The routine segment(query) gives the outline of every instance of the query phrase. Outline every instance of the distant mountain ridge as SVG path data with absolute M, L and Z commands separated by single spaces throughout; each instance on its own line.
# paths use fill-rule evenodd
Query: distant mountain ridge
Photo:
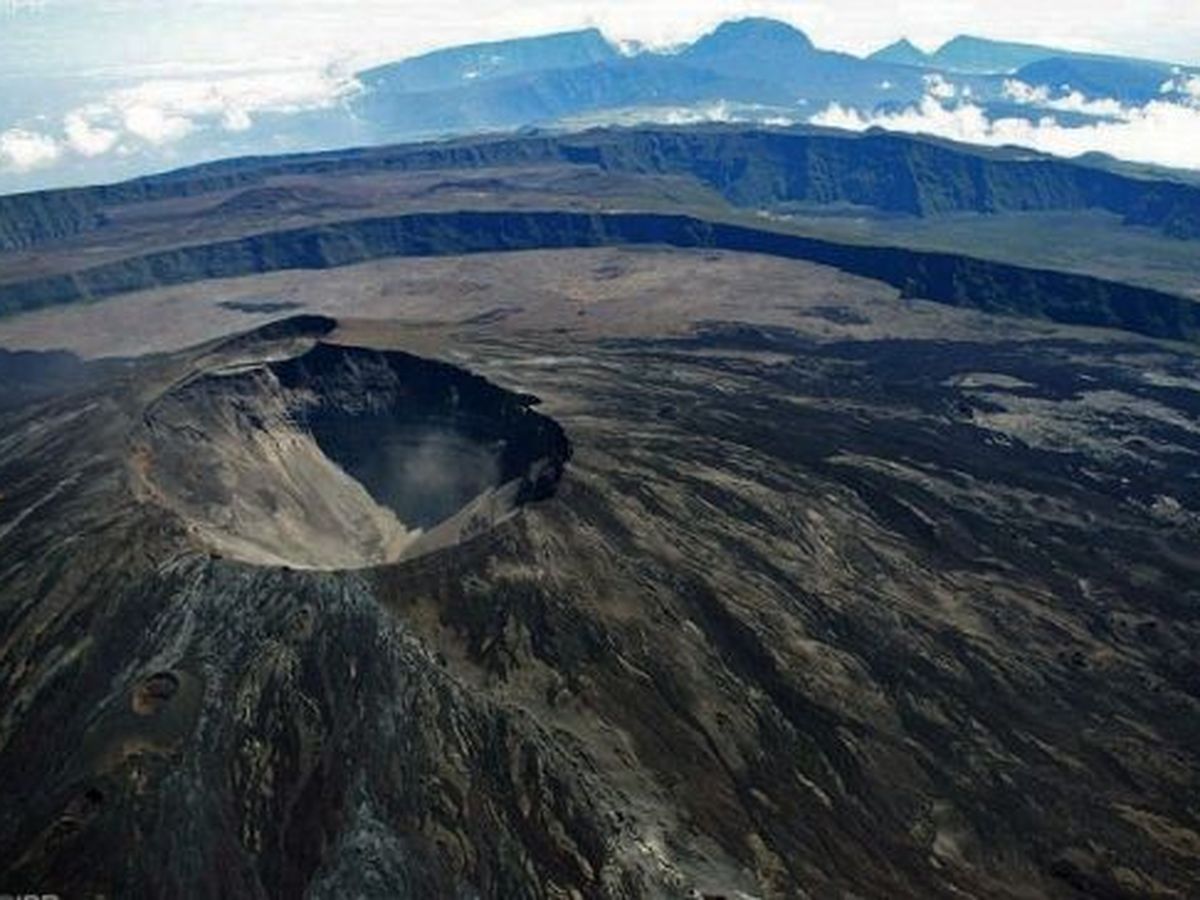
M 1200 239 L 1200 186 L 1172 180 L 1130 176 L 1103 168 L 1010 150 L 984 150 L 934 139 L 878 132 L 860 135 L 815 128 L 767 129 L 745 126 L 713 125 L 685 128 L 605 129 L 573 134 L 535 133 L 318 153 L 226 160 L 113 185 L 0 197 L 0 251 L 25 249 L 107 227 L 117 207 L 249 187 L 275 177 L 335 173 L 403 172 L 565 164 L 614 172 L 683 176 L 696 179 L 739 207 L 768 208 L 778 203 L 847 204 L 918 217 L 967 212 L 979 213 L 1099 209 L 1121 215 L 1127 224 L 1145 226 L 1180 239 Z
M 615 109 L 645 107 L 693 107 L 702 103 L 738 102 L 759 108 L 766 117 L 800 120 L 830 102 L 869 106 L 881 101 L 916 101 L 925 91 L 924 75 L 914 68 L 876 62 L 817 48 L 803 32 L 783 22 L 762 18 L 750 18 L 725 23 L 678 51 L 622 54 L 596 30 L 592 30 L 453 48 L 369 70 L 359 77 L 365 90 L 353 100 L 355 115 L 396 135 L 417 137 L 548 124 L 570 117 Z
M 599 30 L 591 29 L 446 49 L 372 69 L 359 76 L 364 90 L 350 101 L 356 120 L 376 129 L 383 140 L 408 139 L 564 123 L 637 121 L 641 109 L 650 121 L 707 117 L 722 104 L 739 105 L 736 115 L 754 121 L 803 122 L 832 104 L 868 113 L 901 109 L 923 102 L 938 77 L 952 90 L 943 100 L 959 97 L 1005 116 L 1049 117 L 1069 125 L 1087 124 L 1100 114 L 1081 109 L 1056 109 L 1049 101 L 1073 89 L 1091 98 L 1143 103 L 1157 96 L 1174 71 L 1166 64 L 959 35 L 928 55 L 905 38 L 864 58 L 817 47 L 804 32 L 784 22 L 766 18 L 747 18 L 724 23 L 687 45 L 671 51 L 620 52 Z M 1038 89 L 1017 103 L 1011 98 L 1009 80 L 1014 77 Z
M 1039 60 L 1022 67 L 1016 74 L 1024 83 L 1040 85 L 1070 85 L 1071 89 L 1089 97 L 1104 97 L 1137 104 L 1145 103 L 1166 93 L 1164 87 L 1171 77 L 1173 71 L 1168 65 L 1100 57 L 1068 56 Z
M 360 73 L 358 78 L 369 88 L 419 92 L 441 90 L 454 83 L 479 82 L 555 69 L 572 68 L 617 60 L 621 56 L 598 29 L 590 29 L 447 48 L 374 68 Z
M 722 71 L 751 72 L 759 79 L 771 73 L 771 67 L 776 64 L 788 65 L 811 54 L 819 52 L 808 37 L 801 31 L 786 23 L 764 18 L 748 18 L 722 24 L 681 51 L 678 56 L 689 63 Z
M 943 69 L 948 71 L 966 74 L 1012 74 L 1031 65 L 1049 60 L 1077 60 L 1097 63 L 1120 64 L 1140 68 L 1150 67 L 1160 71 L 1170 71 L 1176 66 L 1168 62 L 1103 53 L 1073 50 L 1029 43 L 1002 41 L 968 35 L 959 35 L 946 42 L 930 54 L 922 51 L 907 38 L 902 38 L 870 54 L 867 59 L 883 62 Z
M 1010 73 L 1037 61 L 1051 58 L 1073 56 L 1073 52 L 1032 44 L 997 41 L 965 35 L 960 35 L 950 40 L 929 56 L 930 64 L 959 72 L 986 74 Z
M 921 66 L 930 66 L 930 55 L 921 50 L 906 38 L 901 38 L 895 42 L 872 53 L 866 58 L 873 61 L 900 65 Z

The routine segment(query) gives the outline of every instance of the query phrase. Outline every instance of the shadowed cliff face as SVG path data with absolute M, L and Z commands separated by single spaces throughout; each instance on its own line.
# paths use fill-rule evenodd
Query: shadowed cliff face
M 480 533 L 511 514 L 521 504 L 551 494 L 570 451 L 558 425 L 529 409 L 530 398 L 511 394 L 456 367 L 400 353 L 383 353 L 319 344 L 298 356 L 278 361 L 241 358 L 187 379 L 160 397 L 147 412 L 141 462 L 147 494 L 172 510 L 214 551 L 250 562 L 308 568 L 358 567 L 416 556 Z
M 487 137 L 444 142 L 222 161 L 112 185 L 0 197 L 0 249 L 28 248 L 112 225 L 112 214 L 129 205 L 260 186 L 271 177 L 322 174 L 472 170 L 527 164 L 556 164 L 638 174 L 660 174 L 695 179 L 737 205 L 758 207 L 794 201 L 824 205 L 847 203 L 918 216 L 974 211 L 1105 209 L 1120 215 L 1128 224 L 1148 226 L 1182 239 L 1200 237 L 1200 189 L 1174 180 L 1131 177 L 1069 160 L 1031 156 L 1028 151 L 988 150 L 915 136 L 874 133 L 861 135 L 817 129 L 782 130 L 711 125 L 688 128 L 665 127 L 599 130 L 578 134 Z M 296 194 L 258 193 L 248 201 L 252 208 L 296 202 Z

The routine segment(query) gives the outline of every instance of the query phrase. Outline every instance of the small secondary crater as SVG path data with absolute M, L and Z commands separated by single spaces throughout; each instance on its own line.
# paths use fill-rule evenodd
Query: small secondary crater
M 571 450 L 559 424 L 530 408 L 535 398 L 507 391 L 459 367 L 399 352 L 387 352 L 318 343 L 297 357 L 231 364 L 196 376 L 162 396 L 146 413 L 145 445 L 138 466 L 151 497 L 179 514 L 198 541 L 220 555 L 259 564 L 326 569 L 365 567 L 416 556 L 465 540 L 503 520 L 522 505 L 552 495 Z
M 159 672 L 148 677 L 135 687 L 131 702 L 132 709 L 137 715 L 148 716 L 156 714 L 166 706 L 178 691 L 180 683 L 178 676 L 170 672 Z

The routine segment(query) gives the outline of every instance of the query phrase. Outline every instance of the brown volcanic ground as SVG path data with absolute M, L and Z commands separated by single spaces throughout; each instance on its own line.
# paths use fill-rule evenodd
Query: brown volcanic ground
M 346 897 L 1192 897 L 1200 884 L 1200 662 L 1200 363 L 1195 348 L 900 300 L 891 288 L 813 265 L 728 253 L 604 249 L 380 262 L 322 273 L 283 273 L 150 292 L 0 321 L 0 345 L 140 358 L 57 371 L 50 396 L 0 412 L 0 811 L 1 884 L 81 896 Z M 462 433 L 469 371 L 490 379 L 479 414 L 496 429 L 479 446 L 517 445 L 510 416 L 543 415 L 566 431 L 573 453 L 552 493 L 534 451 L 514 477 L 542 488 L 409 560 L 359 551 L 403 517 L 342 449 L 323 442 L 311 409 L 335 410 L 357 424 L 422 411 Z M 228 343 L 224 336 L 275 319 L 317 311 L 341 316 L 340 326 L 310 320 Z M 381 349 L 454 364 L 398 377 Z M 307 380 L 283 374 L 315 352 L 329 365 Z
M 475 254 L 463 257 L 390 259 L 326 271 L 287 271 L 137 292 L 95 303 L 49 308 L 0 320 L 0 346 L 26 350 L 67 349 L 84 357 L 131 356 L 178 349 L 300 312 L 404 324 L 407 341 L 424 325 L 441 342 L 445 334 L 559 334 L 569 341 L 690 334 L 701 321 L 740 321 L 787 326 L 814 340 L 957 337 L 987 334 L 1014 339 L 1078 335 L 1082 330 L 1052 323 L 993 317 L 916 300 L 899 301 L 899 292 L 890 286 L 819 265 L 750 253 L 644 248 L 607 248 Z M 1123 339 L 1117 332 L 1090 330 L 1092 340 Z

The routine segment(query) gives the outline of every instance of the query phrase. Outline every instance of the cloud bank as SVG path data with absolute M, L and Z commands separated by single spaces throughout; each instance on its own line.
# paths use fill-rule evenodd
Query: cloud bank
M 332 69 L 283 71 L 216 77 L 200 77 L 151 80 L 107 92 L 97 100 L 70 110 L 55 124 L 39 119 L 36 123 L 0 132 L 0 173 L 23 174 L 72 158 L 92 159 L 114 153 L 128 156 L 142 150 L 166 148 L 197 132 L 215 130 L 233 133 L 248 131 L 258 116 L 270 113 L 287 114 L 332 107 L 360 89 L 353 77 Z
M 927 94 L 920 102 L 902 110 L 867 113 L 834 102 L 809 120 L 813 124 L 858 131 L 876 127 L 886 130 L 934 135 L 962 142 L 993 146 L 1015 145 L 1063 157 L 1073 157 L 1092 152 L 1105 153 L 1123 160 L 1180 168 L 1200 169 L 1200 76 L 1178 74 L 1162 86 L 1161 97 L 1138 107 L 1106 98 L 1092 99 L 1066 85 L 1057 95 L 1049 89 L 1011 79 L 1004 85 L 1007 99 L 1030 108 L 1031 116 L 992 117 L 985 109 L 942 80 L 927 85 Z M 1054 116 L 1054 112 L 1082 114 L 1094 120 L 1083 124 L 1064 125 Z
M 61 149 L 57 142 L 42 134 L 15 127 L 0 134 L 0 168 L 20 173 L 31 171 L 55 163 L 61 155 Z

